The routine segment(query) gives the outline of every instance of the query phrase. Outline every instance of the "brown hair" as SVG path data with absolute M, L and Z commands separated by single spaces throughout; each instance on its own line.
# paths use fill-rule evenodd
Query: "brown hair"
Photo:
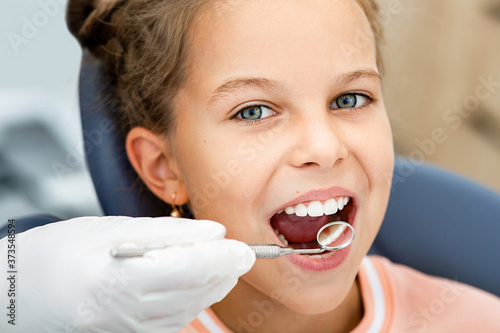
M 83 48 L 87 48 L 105 64 L 107 78 L 114 92 L 113 101 L 119 112 L 119 121 L 126 132 L 136 126 L 142 126 L 158 133 L 169 133 L 175 122 L 172 102 L 186 75 L 187 41 L 189 28 L 198 13 L 204 9 L 211 8 L 207 5 L 215 0 L 69 0 L 67 12 L 67 23 L 70 31 L 78 40 Z M 382 67 L 380 44 L 382 40 L 382 29 L 378 15 L 379 9 L 375 0 L 356 0 L 365 12 L 375 37 L 378 66 Z

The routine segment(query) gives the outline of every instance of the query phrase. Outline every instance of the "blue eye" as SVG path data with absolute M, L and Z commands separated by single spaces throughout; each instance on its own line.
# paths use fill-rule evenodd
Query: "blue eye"
M 243 109 L 237 113 L 236 118 L 238 118 L 245 121 L 252 122 L 258 121 L 260 120 L 274 115 L 275 112 L 269 108 L 263 105 L 252 105 L 254 106 L 250 106 Z
M 370 99 L 366 96 L 359 94 L 354 94 L 350 93 L 352 94 L 345 94 L 340 96 L 331 104 L 331 108 L 334 109 L 348 109 L 361 107 L 367 104 L 369 100 Z

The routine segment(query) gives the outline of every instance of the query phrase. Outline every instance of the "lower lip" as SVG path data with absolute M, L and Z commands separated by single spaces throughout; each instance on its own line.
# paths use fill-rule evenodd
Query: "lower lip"
M 315 272 L 330 270 L 335 268 L 343 263 L 347 257 L 349 253 L 351 246 L 338 251 L 334 254 L 323 259 L 317 259 L 311 258 L 306 255 L 294 254 L 290 255 L 288 258 L 293 264 L 298 266 L 303 269 L 310 271 L 317 271 Z

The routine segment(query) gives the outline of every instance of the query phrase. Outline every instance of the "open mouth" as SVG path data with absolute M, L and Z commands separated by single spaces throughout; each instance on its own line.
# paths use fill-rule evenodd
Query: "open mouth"
M 317 233 L 321 227 L 330 222 L 339 221 L 344 221 L 351 224 L 350 216 L 353 210 L 353 200 L 349 197 L 344 196 L 329 199 L 325 201 L 312 201 L 305 203 L 300 203 L 294 206 L 290 206 L 278 212 L 271 217 L 270 223 L 275 232 L 284 245 L 296 249 L 311 249 L 320 247 L 316 240 Z

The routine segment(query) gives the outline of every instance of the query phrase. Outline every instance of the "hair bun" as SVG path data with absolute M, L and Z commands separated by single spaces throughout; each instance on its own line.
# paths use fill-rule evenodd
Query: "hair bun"
M 82 46 L 90 49 L 94 54 L 99 55 L 101 47 L 105 46 L 116 34 L 116 24 L 110 21 L 114 13 L 125 0 L 69 0 L 66 15 L 66 19 L 69 30 L 76 38 Z

